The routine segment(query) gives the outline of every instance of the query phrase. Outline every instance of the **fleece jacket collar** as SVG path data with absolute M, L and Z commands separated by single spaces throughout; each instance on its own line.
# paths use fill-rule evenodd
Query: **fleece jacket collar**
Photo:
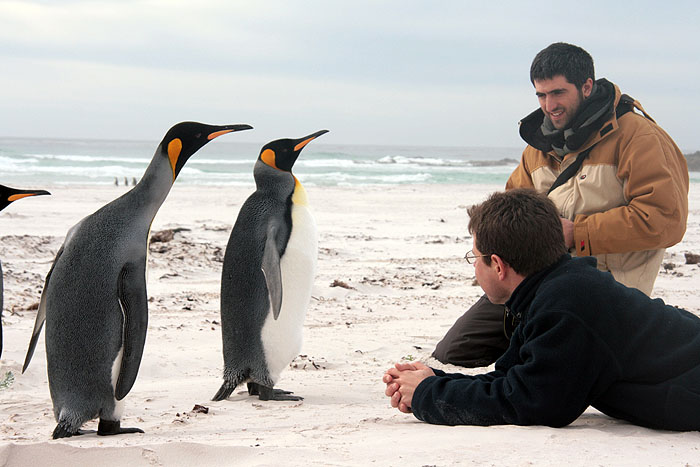
M 518 285 L 505 305 L 514 315 L 524 319 L 529 308 L 540 286 L 545 279 L 557 269 L 574 260 L 569 254 L 564 254 L 552 265 L 528 276 Z M 595 257 L 577 258 L 575 261 L 582 261 L 590 263 L 591 267 L 596 267 L 597 261 Z

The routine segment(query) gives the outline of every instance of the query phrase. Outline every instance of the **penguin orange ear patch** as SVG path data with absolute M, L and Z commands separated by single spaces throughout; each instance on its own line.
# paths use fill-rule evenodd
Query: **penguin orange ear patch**
M 264 150 L 260 157 L 263 162 L 269 166 L 273 168 L 277 169 L 275 152 L 274 151 L 270 149 L 265 149 L 267 150 Z
M 182 149 L 182 141 L 178 138 L 171 141 L 168 145 L 168 155 L 171 165 L 173 172 L 173 177 L 174 179 L 176 174 L 175 171 L 177 161 Z

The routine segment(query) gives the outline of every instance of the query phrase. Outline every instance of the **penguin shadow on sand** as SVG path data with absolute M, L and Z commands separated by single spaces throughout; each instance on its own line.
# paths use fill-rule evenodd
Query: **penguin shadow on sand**
M 193 122 L 184 122 L 175 125 L 167 132 L 139 183 L 121 196 L 80 221 L 70 229 L 46 277 L 33 332 L 23 367 L 24 373 L 30 362 L 42 328 L 46 323 L 46 351 L 49 386 L 57 425 L 53 433 L 54 439 L 86 433 L 80 429 L 85 422 L 99 417 L 97 435 L 144 432 L 138 428 L 121 428 L 120 421 L 124 400 L 135 382 L 143 353 L 148 321 L 148 306 L 146 286 L 146 263 L 151 223 L 187 160 L 208 142 L 223 134 L 253 128 L 248 125 L 209 125 Z
M 241 207 L 226 248 L 222 271 L 220 305 L 224 368 L 222 385 L 212 400 L 217 401 L 227 399 L 239 384 L 247 382 L 248 394 L 261 400 L 298 401 L 304 398 L 274 387 L 283 371 L 298 354 L 301 349 L 304 318 L 310 301 L 317 259 L 317 232 L 314 220 L 308 208 L 305 189 L 291 171 L 302 150 L 307 144 L 328 131 L 322 130 L 302 138 L 275 140 L 263 146 L 254 167 L 256 190 Z
M 49 191 L 41 190 L 24 190 L 12 188 L 2 185 L 0 185 L 0 211 L 4 210 L 7 207 L 14 201 L 27 197 L 42 195 L 50 195 Z M 0 357 L 2 356 L 3 342 L 2 320 L 2 316 L 4 296 L 2 264 L 0 261 Z

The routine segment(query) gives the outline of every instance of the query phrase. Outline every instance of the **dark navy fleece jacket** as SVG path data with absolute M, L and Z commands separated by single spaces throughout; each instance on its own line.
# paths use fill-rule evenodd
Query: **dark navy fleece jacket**
M 570 424 L 590 405 L 611 416 L 652 428 L 676 430 L 700 430 L 700 318 L 686 311 L 667 305 L 661 299 L 651 299 L 641 292 L 616 282 L 611 274 L 598 271 L 594 257 L 575 258 L 565 255 L 551 267 L 527 277 L 516 289 L 506 305 L 522 318 L 505 353 L 496 363 L 495 371 L 477 376 L 450 374 L 437 370 L 416 388 L 412 402 L 412 410 L 417 419 L 436 424 L 496 425 L 500 424 L 564 426 Z

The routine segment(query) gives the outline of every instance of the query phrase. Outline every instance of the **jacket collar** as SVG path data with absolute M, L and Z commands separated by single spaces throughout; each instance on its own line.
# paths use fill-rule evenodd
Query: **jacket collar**
M 572 258 L 568 253 L 563 255 L 553 264 L 539 271 L 529 275 L 518 285 L 509 298 L 505 305 L 513 314 L 521 319 L 524 317 L 542 282 L 555 270 L 572 260 Z

